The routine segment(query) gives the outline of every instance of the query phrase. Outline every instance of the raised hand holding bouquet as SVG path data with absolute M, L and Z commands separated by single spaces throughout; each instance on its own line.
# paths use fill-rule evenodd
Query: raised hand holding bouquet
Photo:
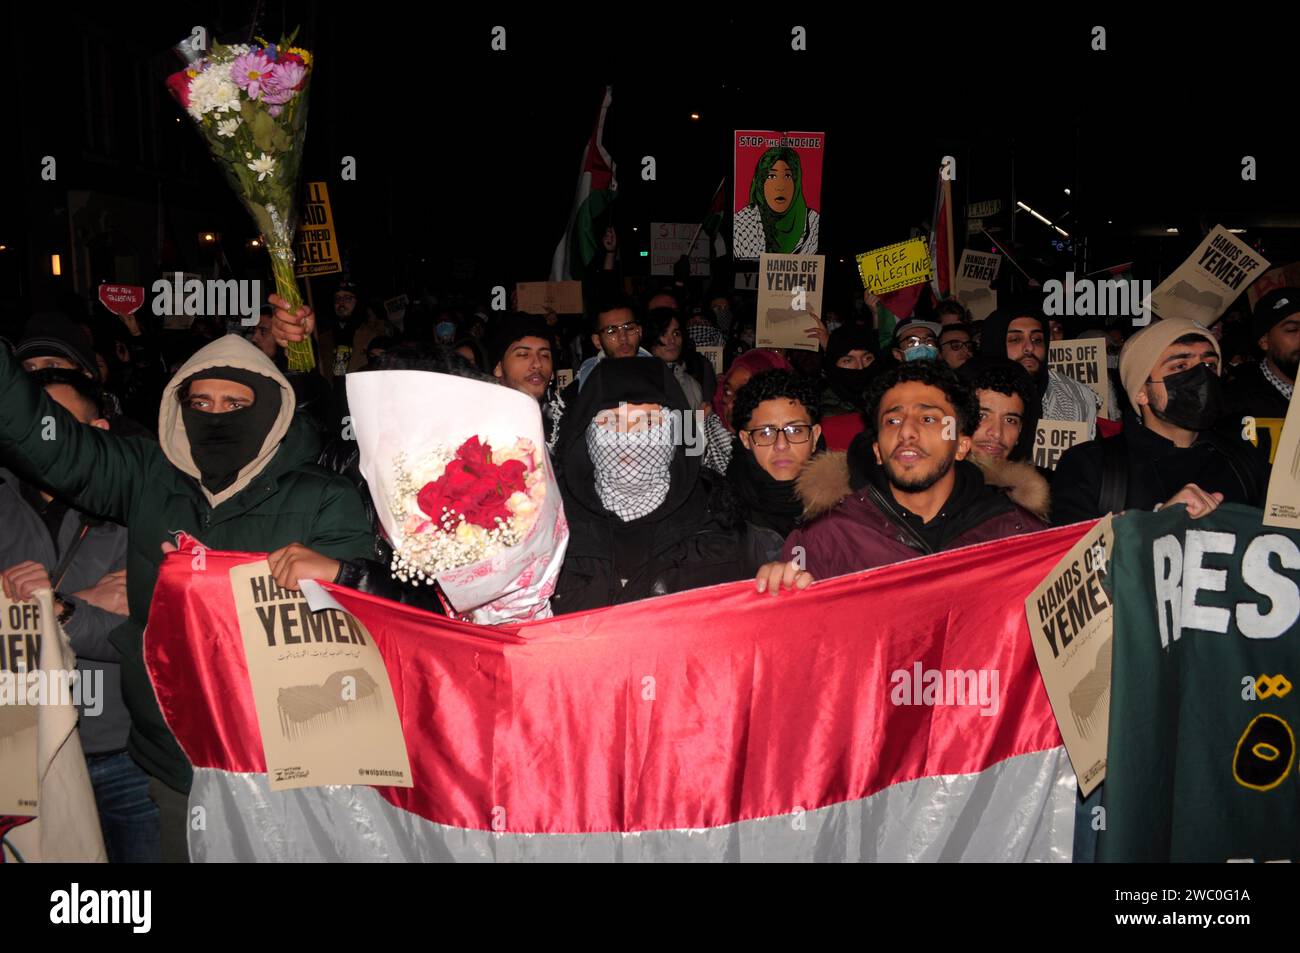
M 188 67 L 170 76 L 165 83 L 171 93 L 186 110 L 236 192 L 255 219 L 270 252 L 277 293 L 287 301 L 292 312 L 303 304 L 294 276 L 293 240 L 296 214 L 295 199 L 305 132 L 312 57 L 306 50 L 293 46 L 293 36 L 274 44 L 260 40 L 247 44 L 212 44 L 211 51 L 195 50 L 194 39 L 183 40 L 177 49 L 190 60 Z M 290 370 L 311 370 L 315 365 L 310 341 L 290 343 L 286 349 Z
M 406 582 L 437 585 L 454 611 L 482 625 L 546 618 L 569 536 L 559 491 L 545 448 L 542 420 L 536 401 L 517 391 L 491 383 L 424 371 L 374 371 L 347 376 L 348 402 L 360 454 L 360 463 L 385 534 L 394 549 L 393 574 Z

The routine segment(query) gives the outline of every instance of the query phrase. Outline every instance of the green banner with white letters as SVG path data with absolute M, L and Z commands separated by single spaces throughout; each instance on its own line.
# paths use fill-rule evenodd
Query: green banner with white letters
M 1155 513 L 1131 512 L 1116 519 L 1113 560 L 1106 578 L 1114 604 L 1114 639 L 1107 779 L 1103 786 L 1104 828 L 1099 835 L 1099 861 L 1300 861 L 1300 782 L 1295 733 L 1300 721 L 1300 532 L 1264 526 L 1258 509 L 1227 503 L 1201 519 L 1190 519 L 1181 504 Z

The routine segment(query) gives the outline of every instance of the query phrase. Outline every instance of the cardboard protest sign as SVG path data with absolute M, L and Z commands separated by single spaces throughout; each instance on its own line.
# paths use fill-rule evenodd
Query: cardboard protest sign
M 933 274 L 931 258 L 924 238 L 916 238 L 857 255 L 856 260 L 865 290 L 879 296 L 904 288 L 925 283 Z
M 42 637 L 39 607 L 35 601 L 15 602 L 0 595 L 0 815 L 36 816 L 38 801 L 37 748 L 38 706 L 17 703 L 21 697 L 25 699 L 26 673 L 39 670 Z
M 1034 447 L 1034 465 L 1054 470 L 1059 462 L 1061 455 L 1073 446 L 1089 440 L 1088 425 L 1084 422 L 1042 419 L 1038 422 Z
M 966 248 L 963 252 L 956 272 L 954 290 L 956 298 L 970 311 L 972 321 L 982 321 L 996 308 L 997 292 L 991 288 L 991 283 L 996 279 L 1002 259 L 1001 254 L 977 252 Z
M 1110 698 L 1113 606 L 1101 582 L 1106 572 L 1107 559 L 1113 548 L 1112 516 L 1107 516 L 1072 547 L 1024 602 L 1030 634 L 1044 684 L 1082 794 L 1088 796 L 1105 778 Z
M 516 306 L 519 311 L 532 314 L 543 315 L 550 311 L 560 314 L 583 314 L 582 282 L 578 281 L 562 281 L 560 282 L 521 282 L 516 285 Z
M 401 326 L 407 309 L 409 305 L 409 299 L 407 295 L 403 294 L 384 300 L 384 305 L 387 318 Z
M 988 287 L 996 278 L 999 271 L 1002 258 L 1001 254 L 977 252 L 967 248 L 962 252 L 956 275 L 956 283 L 958 287 Z
M 717 375 L 723 374 L 723 354 L 724 348 L 720 345 L 714 345 L 712 346 L 697 346 L 696 351 L 705 357 L 709 361 Z
M 341 263 L 326 182 L 308 182 L 306 197 L 301 211 L 295 243 L 294 256 L 296 277 L 305 277 L 342 272 Z
M 1300 529 L 1300 402 L 1293 395 L 1280 437 L 1273 444 L 1274 449 L 1271 473 L 1264 510 L 1263 525 L 1294 529 Z
M 264 560 L 233 567 L 229 573 L 263 744 L 270 787 L 275 790 L 336 784 L 359 784 L 413 787 L 406 747 L 387 670 L 370 634 L 355 618 L 334 608 L 312 613 L 303 594 L 279 588 Z
M 1050 342 L 1048 350 L 1050 367 L 1089 387 L 1100 399 L 1099 417 L 1110 418 L 1108 402 L 1109 392 L 1109 381 L 1106 360 L 1106 339 L 1096 338 Z
M 101 303 L 110 311 L 119 316 L 134 314 L 143 305 L 145 297 L 145 288 L 141 286 L 101 284 L 98 288 L 98 297 Z
M 820 197 L 825 140 L 825 133 L 786 133 L 748 130 L 736 132 L 734 141 L 733 254 L 736 260 L 757 259 L 761 253 L 815 254 L 818 249 L 821 202 Z
M 1164 280 L 1151 295 L 1150 306 L 1161 318 L 1184 317 L 1208 326 L 1222 316 L 1234 299 L 1267 270 L 1270 263 L 1220 225 L 1209 233 L 1189 258 Z
M 1293 287 L 1300 286 L 1300 262 L 1297 262 L 1271 268 L 1253 282 L 1247 292 L 1247 296 L 1250 307 L 1254 309 L 1259 299 L 1268 292 L 1280 287 Z
M 90 719 L 103 713 L 103 672 L 79 672 L 69 639 L 56 622 L 53 592 L 48 588 L 36 591 L 30 601 L 16 602 L 0 597 L 0 713 L 0 812 L 37 817 L 23 828 L 26 836 L 19 849 L 27 862 L 105 862 L 107 857 L 88 768 L 77 730 L 79 712 Z
M 674 267 L 683 254 L 690 254 L 690 275 L 695 276 L 708 276 L 710 272 L 710 254 L 708 237 L 698 225 L 675 223 L 652 223 L 650 227 L 650 274 L 670 276 L 674 274 Z M 691 248 L 692 238 L 699 238 Z
M 571 369 L 556 369 L 554 373 L 556 384 L 556 389 L 561 392 L 570 385 L 574 378 L 574 371 Z
M 824 289 L 825 255 L 785 255 L 763 253 L 759 261 L 759 286 L 757 308 L 756 347 L 792 348 L 816 351 L 819 347 L 818 339 L 807 334 L 817 326 L 810 312 L 820 315 Z
M 734 273 L 734 286 L 735 290 L 758 291 L 758 272 L 754 271 L 738 271 Z

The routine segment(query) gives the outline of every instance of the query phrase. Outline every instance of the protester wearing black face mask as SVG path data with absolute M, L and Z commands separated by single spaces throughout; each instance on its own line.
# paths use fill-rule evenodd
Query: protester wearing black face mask
M 334 580 L 343 560 L 366 556 L 372 549 L 370 528 L 358 492 L 345 480 L 315 465 L 320 445 L 313 427 L 295 415 L 296 400 L 289 382 L 262 351 L 236 334 L 206 344 L 185 363 L 165 389 L 159 415 L 159 442 L 84 426 L 54 401 L 0 348 L 0 465 L 41 482 L 46 490 L 74 507 L 127 526 L 127 618 L 107 637 L 120 658 L 121 694 L 131 718 L 127 752 L 149 775 L 149 795 L 159 807 L 160 851 L 163 862 L 187 860 L 188 796 L 193 768 L 171 732 L 145 665 L 144 630 L 163 553 L 174 548 L 173 534 L 184 531 L 210 549 L 269 553 L 270 569 L 278 584 L 295 590 L 302 578 Z M 49 420 L 58 440 L 42 439 L 41 420 Z M 151 640 L 180 638 L 180 633 L 150 631 Z
M 1127 418 L 1118 436 L 1077 445 L 1062 456 L 1053 481 L 1053 522 L 1062 525 L 1128 509 L 1154 509 L 1184 503 L 1193 519 L 1206 515 L 1226 501 L 1261 507 L 1267 488 L 1267 474 L 1252 446 L 1241 439 L 1240 427 L 1225 419 L 1219 345 L 1207 328 L 1186 319 L 1166 319 L 1141 330 L 1126 343 L 1120 357 L 1120 379 L 1137 413 Z
M 865 396 L 871 382 L 882 372 L 898 363 L 891 358 L 880 354 L 877 335 L 874 329 L 860 324 L 846 324 L 832 332 L 827 343 L 824 367 L 825 384 L 821 396 L 821 413 L 823 417 L 849 413 L 860 413 L 864 406 Z

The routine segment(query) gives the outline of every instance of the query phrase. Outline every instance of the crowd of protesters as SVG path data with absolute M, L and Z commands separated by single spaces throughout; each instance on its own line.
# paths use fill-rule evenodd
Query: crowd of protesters
M 923 301 L 914 314 L 894 316 L 871 294 L 812 316 L 811 349 L 755 349 L 754 296 L 679 281 L 630 297 L 612 272 L 591 284 L 588 316 L 531 315 L 418 293 L 396 314 L 345 279 L 320 308 L 290 311 L 273 295 L 251 328 L 199 317 L 186 329 L 151 328 L 148 318 L 94 316 L 82 300 L 32 317 L 0 345 L 0 518 L 10 530 L 0 540 L 0 578 L 10 599 L 50 587 L 80 667 L 104 673 L 105 712 L 81 721 L 81 735 L 111 860 L 184 860 L 190 767 L 160 713 L 144 663 L 143 630 L 159 565 L 182 529 L 212 548 L 267 552 L 278 583 L 293 590 L 305 578 L 327 579 L 441 613 L 435 592 L 398 583 L 344 421 L 347 415 L 344 375 L 390 369 L 452 374 L 511 387 L 536 400 L 571 533 L 552 607 L 557 614 L 587 610 L 745 578 L 770 597 L 820 579 L 1128 509 L 1185 505 L 1196 518 L 1226 501 L 1262 506 L 1268 481 L 1268 434 L 1245 440 L 1243 418 L 1285 418 L 1300 364 L 1300 288 L 1277 289 L 1210 326 L 1172 317 L 1146 326 L 1050 318 L 1034 298 L 1011 298 L 979 322 L 957 301 Z M 1100 422 L 1095 392 L 1048 365 L 1047 343 L 1062 338 L 1096 337 L 1106 350 L 1112 412 Z M 1041 419 L 1084 423 L 1092 439 L 1065 452 L 1054 472 L 1035 465 L 1033 438 Z M 284 345 L 311 337 L 321 360 L 315 371 L 289 372 Z M 699 444 L 662 438 L 674 415 L 698 415 Z M 722 347 L 720 374 L 700 349 Z M 446 407 L 432 413 L 472 414 L 472 407 Z M 60 439 L 42 435 L 52 420 Z

